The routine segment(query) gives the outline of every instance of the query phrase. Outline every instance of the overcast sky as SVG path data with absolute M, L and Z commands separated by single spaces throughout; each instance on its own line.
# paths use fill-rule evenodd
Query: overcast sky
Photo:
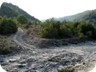
M 31 15 L 39 19 L 40 20 L 47 19 L 53 17 L 58 17 L 56 18 L 65 16 L 70 15 L 71 15 L 82 12 L 88 10 L 96 9 L 96 0 L 0 0 L 0 5 L 4 2 L 6 2 L 14 4 L 18 6 L 27 12 Z

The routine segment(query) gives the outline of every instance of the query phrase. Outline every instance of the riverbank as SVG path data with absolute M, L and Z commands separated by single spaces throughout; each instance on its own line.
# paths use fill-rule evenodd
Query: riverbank
M 89 41 L 96 42 L 95 40 L 88 38 L 84 37 L 86 38 L 74 38 L 60 39 L 47 39 L 38 37 L 30 36 L 32 37 L 25 35 L 21 36 L 23 37 L 24 42 L 28 43 L 28 44 L 36 46 L 38 48 L 46 48 L 55 47 L 59 47 L 68 45 L 73 44 L 85 43 Z

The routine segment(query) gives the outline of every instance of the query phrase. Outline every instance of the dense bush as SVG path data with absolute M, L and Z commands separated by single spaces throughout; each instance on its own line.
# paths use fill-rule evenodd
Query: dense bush
M 15 33 L 16 33 L 16 32 L 18 28 L 15 22 L 12 20 L 5 17 L 1 19 L 0 24 L 0 34 L 3 35 L 9 35 Z
M 84 36 L 91 37 L 93 36 L 93 31 L 94 33 L 95 28 L 92 24 L 83 22 L 82 23 L 78 25 L 78 33 L 82 33 Z
M 73 21 L 75 22 L 66 21 L 60 22 L 53 19 L 49 20 L 45 20 L 47 21 L 41 23 L 41 26 L 40 31 L 41 37 L 48 38 L 67 38 L 78 37 L 82 37 L 95 38 L 96 34 L 96 30 L 95 26 L 89 23 L 85 22 L 77 22 Z
M 70 28 L 66 27 L 67 26 L 63 24 L 61 25 L 60 26 L 60 37 L 63 38 L 67 38 L 72 37 L 72 32 Z
M 53 38 L 58 38 L 59 36 L 60 24 L 60 22 L 58 21 L 56 21 L 53 19 L 49 20 L 47 20 L 41 24 L 41 31 L 40 29 L 41 35 L 42 37 Z

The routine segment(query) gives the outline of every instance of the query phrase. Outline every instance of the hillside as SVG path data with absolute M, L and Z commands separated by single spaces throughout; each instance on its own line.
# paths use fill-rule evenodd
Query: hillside
M 17 6 L 10 3 L 8 3 L 4 2 L 1 6 L 0 11 L 0 16 L 15 17 L 18 16 L 20 14 L 24 15 L 24 16 L 30 20 L 35 20 L 39 21 L 39 20 L 32 16 L 28 14 L 28 13 Z
M 90 13 L 85 14 L 81 17 L 79 17 L 75 20 L 79 21 L 78 20 L 82 21 L 86 21 L 91 23 L 95 25 L 96 23 L 96 10 L 92 10 L 90 11 L 88 12 Z
M 56 19 L 61 21 L 66 20 L 67 20 L 74 21 L 72 20 L 81 21 L 86 21 L 91 23 L 94 24 L 96 23 L 95 18 L 96 20 L 96 10 L 89 10 L 87 11 L 86 11 L 73 15 L 59 18 L 56 18 Z
M 56 18 L 56 20 L 61 20 L 59 21 L 67 20 L 71 20 L 71 21 L 83 16 L 89 13 L 91 11 L 84 11 L 84 12 L 73 15 L 69 16 L 62 17 L 60 18 Z

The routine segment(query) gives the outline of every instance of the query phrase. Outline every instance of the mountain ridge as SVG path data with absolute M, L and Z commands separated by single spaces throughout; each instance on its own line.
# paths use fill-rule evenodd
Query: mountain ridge
M 71 15 L 65 16 L 64 17 L 54 18 L 61 21 L 66 20 L 73 20 L 79 17 L 80 16 L 81 16 L 89 12 L 90 12 L 90 10 L 86 10 L 88 11 L 85 11 Z
M 4 16 L 13 17 L 18 16 L 20 14 L 24 15 L 25 17 L 31 21 L 34 20 L 39 21 L 41 20 L 39 20 L 33 16 L 32 16 L 25 11 L 18 7 L 19 6 L 14 5 L 11 3 L 3 2 L 0 8 L 0 16 Z
M 57 20 L 62 21 L 66 20 L 73 21 L 83 21 L 88 22 L 95 25 L 96 23 L 96 9 L 92 10 L 89 10 L 79 13 L 73 15 L 67 16 L 56 18 L 54 19 Z

